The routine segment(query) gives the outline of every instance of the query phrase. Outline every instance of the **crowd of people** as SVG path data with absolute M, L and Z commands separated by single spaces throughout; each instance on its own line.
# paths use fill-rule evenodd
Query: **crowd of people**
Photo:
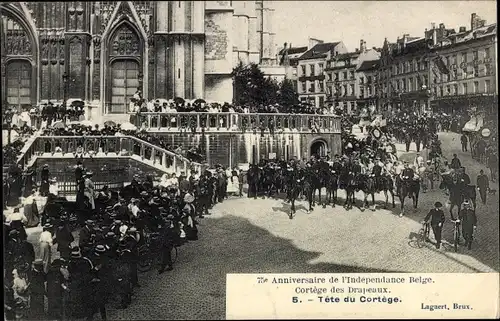
M 173 100 L 157 99 L 146 100 L 142 96 L 141 91 L 137 91 L 134 95 L 129 104 L 129 112 L 132 113 L 158 112 L 165 113 L 188 112 L 228 113 L 259 113 L 314 114 L 334 114 L 334 107 L 317 108 L 305 103 L 299 103 L 295 105 L 285 106 L 279 104 L 267 105 L 236 105 L 226 102 L 207 102 L 202 99 L 196 99 L 192 101 L 187 101 L 181 98 L 171 99 Z
M 78 136 L 83 138 L 77 148 L 83 150 L 84 141 L 83 137 L 108 136 L 132 136 L 176 154 L 185 158 L 191 161 L 200 162 L 204 161 L 204 157 L 199 145 L 194 145 L 187 147 L 168 143 L 162 136 L 152 134 L 144 130 L 135 129 L 129 130 L 121 129 L 121 124 L 105 124 L 101 129 L 98 124 L 93 127 L 75 124 L 57 128 L 49 127 L 43 130 L 43 135 L 48 136 Z M 98 152 L 99 148 L 103 148 L 104 140 L 102 140 L 99 146 L 94 146 L 94 152 Z M 167 157 L 167 168 L 171 165 L 173 161 L 172 157 Z M 150 159 L 151 155 L 151 150 L 147 148 L 145 158 Z M 58 150 L 58 142 L 57 141 L 55 149 Z M 51 149 L 50 144 L 46 148 Z
M 129 185 L 114 191 L 106 186 L 97 191 L 94 184 L 94 174 L 85 168 L 83 159 L 77 160 L 74 183 L 77 187 L 76 203 L 59 196 L 57 182 L 52 178 L 48 164 L 43 167 L 38 183 L 32 169 L 24 169 L 14 162 L 24 144 L 19 140 L 4 148 L 4 162 L 10 160 L 11 165 L 9 180 L 4 185 L 4 208 L 15 207 L 12 212 L 4 216 L 4 245 L 6 249 L 5 280 L 4 294 L 7 320 L 72 317 L 90 320 L 98 313 L 106 320 L 106 307 L 125 308 L 130 305 L 135 288 L 140 287 L 138 273 L 154 256 L 159 258 L 158 274 L 173 270 L 174 266 L 172 255 L 174 249 L 198 238 L 198 224 L 214 205 L 227 199 L 231 185 L 237 195 L 242 196 L 244 182 L 248 183 L 248 197 L 269 196 L 276 192 L 285 192 L 292 206 L 300 193 L 307 197 L 311 211 L 316 189 L 326 187 L 329 201 L 336 201 L 337 189 L 346 189 L 346 203 L 355 201 L 352 191 L 361 190 L 367 195 L 383 191 L 403 196 L 405 187 L 417 184 L 424 192 L 434 188 L 435 179 L 441 177 L 441 185 L 459 205 L 469 210 L 474 199 L 465 192 L 471 180 L 455 154 L 449 163 L 444 159 L 437 133 L 442 128 L 448 128 L 447 119 L 428 115 L 418 116 L 402 112 L 394 115 L 385 126 L 366 126 L 361 130 L 367 135 L 362 139 L 351 133 L 352 127 L 360 122 L 360 117 L 342 115 L 342 151 L 340 155 L 315 155 L 310 159 L 294 157 L 290 159 L 268 160 L 263 159 L 245 172 L 237 168 L 230 169 L 217 165 L 212 169 L 200 172 L 190 169 L 189 173 L 166 174 L 156 183 L 151 175 L 143 179 L 136 176 Z M 162 138 L 140 130 L 122 130 L 119 124 L 105 124 L 102 128 L 75 124 L 59 127 L 47 126 L 42 135 L 82 137 L 82 143 L 75 147 L 82 150 L 84 137 L 130 135 L 198 162 L 204 161 L 200 146 L 191 146 L 189 150 L 168 143 Z M 171 103 L 145 102 L 138 96 L 134 103 L 132 113 L 144 108 L 173 108 L 177 111 L 201 111 L 208 106 L 217 112 L 233 111 L 238 112 L 283 112 L 278 106 L 260 106 L 247 111 L 242 107 L 225 104 L 221 106 L 209 105 L 199 101 L 188 103 L 179 101 Z M 436 202 L 435 207 L 425 218 L 431 225 L 439 248 L 443 219 L 442 204 Z M 417 154 L 413 163 L 398 161 L 395 144 L 404 141 L 407 151 L 413 141 L 417 147 Z M 469 227 L 478 223 L 469 212 L 460 210 L 459 218 L 464 221 L 463 235 L 470 249 L 473 234 Z M 33 244 L 27 241 L 26 227 L 43 226 L 38 242 L 41 258 L 36 260 Z M 481 200 L 485 204 L 489 185 L 488 177 L 482 171 L 476 180 Z M 34 196 L 42 196 L 47 198 L 43 211 L 38 207 Z M 419 151 L 426 148 L 430 151 L 426 161 Z M 44 307 L 44 297 L 48 298 L 48 306 Z M 53 258 L 53 247 L 59 253 Z M 341 115 L 337 110 L 327 111 Z M 96 152 L 102 146 L 94 146 Z
M 32 211 L 27 219 L 27 210 L 18 207 L 4 220 L 4 243 L 6 254 L 4 298 L 6 297 L 7 319 L 80 318 L 91 320 L 97 312 L 106 320 L 106 307 L 126 308 L 130 304 L 135 288 L 139 287 L 138 272 L 151 255 L 160 258 L 158 270 L 160 274 L 173 269 L 172 253 L 173 248 L 198 239 L 198 221 L 208 214 L 213 205 L 227 198 L 229 175 L 236 180 L 241 180 L 243 174 L 236 169 L 230 170 L 217 165 L 215 169 L 198 173 L 193 170 L 186 176 L 175 177 L 165 174 L 159 182 L 154 182 L 153 177 L 149 175 L 143 182 L 136 176 L 130 184 L 118 190 L 112 190 L 105 186 L 99 191 L 94 190 L 93 173 L 86 169 L 82 161 L 78 161 L 75 171 L 75 182 L 77 186 L 77 196 L 75 205 L 58 195 L 57 182 L 51 179 L 48 166 L 44 166 L 38 193 L 47 196 L 47 201 L 41 214 Z M 25 228 L 39 223 L 43 224 L 43 231 L 38 240 L 41 258 L 36 260 L 33 244 L 28 242 Z M 53 246 L 59 254 L 57 258 L 53 258 Z M 48 307 L 44 310 L 44 295 L 48 300 Z

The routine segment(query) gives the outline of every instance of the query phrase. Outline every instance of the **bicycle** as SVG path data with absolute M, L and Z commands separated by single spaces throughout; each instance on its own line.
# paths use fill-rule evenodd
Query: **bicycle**
M 160 260 L 162 256 L 162 246 L 159 237 L 159 233 L 149 233 L 145 235 L 145 243 L 139 247 L 138 252 L 138 263 L 137 267 L 138 271 L 142 273 L 150 270 L 154 265 L 158 265 Z M 177 261 L 179 244 L 175 244 L 172 248 L 171 259 L 173 264 Z
M 430 230 L 429 223 L 424 221 L 423 223 L 422 221 L 422 226 L 418 233 L 416 241 L 417 241 L 417 247 L 420 248 L 424 247 L 425 244 L 429 238 Z
M 454 223 L 453 239 L 454 251 L 457 252 L 460 239 L 459 228 L 461 220 L 459 219 L 451 221 Z

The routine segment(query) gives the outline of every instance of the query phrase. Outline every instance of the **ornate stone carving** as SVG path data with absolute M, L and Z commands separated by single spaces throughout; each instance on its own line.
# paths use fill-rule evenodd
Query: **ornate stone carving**
M 139 39 L 135 32 L 126 25 L 122 25 L 116 32 L 111 42 L 111 56 L 122 56 L 124 55 L 129 56 L 135 56 L 140 55 L 139 48 Z
M 8 55 L 32 55 L 32 45 L 27 33 L 22 27 L 13 20 L 9 19 L 8 25 L 13 26 L 5 32 L 7 37 L 5 45 L 6 53 Z
M 153 8 L 154 2 L 150 1 L 133 1 L 134 7 L 140 20 L 143 27 L 147 34 L 150 34 L 152 25 L 151 24 L 151 19 L 153 12 Z
M 101 30 L 105 30 L 114 11 L 118 2 L 116 1 L 102 1 L 99 9 L 99 13 L 95 14 L 100 14 L 101 20 Z
M 120 16 L 125 16 L 132 17 L 132 12 L 130 7 L 127 1 L 121 1 L 120 4 L 117 15 Z
M 94 63 L 99 64 L 100 62 L 101 43 L 101 36 L 99 35 L 94 35 L 93 40 L 92 38 L 94 45 Z
M 64 39 L 60 39 L 59 42 L 59 63 L 60 65 L 64 65 L 65 55 L 65 43 Z
M 49 40 L 48 38 L 44 36 L 41 40 L 41 62 L 43 65 L 47 65 L 48 64 L 49 54 Z
M 155 62 L 155 51 L 153 48 L 155 45 L 155 40 L 156 42 L 155 36 L 149 36 L 148 39 L 148 47 L 149 45 L 148 52 L 148 56 L 149 64 L 154 64 Z

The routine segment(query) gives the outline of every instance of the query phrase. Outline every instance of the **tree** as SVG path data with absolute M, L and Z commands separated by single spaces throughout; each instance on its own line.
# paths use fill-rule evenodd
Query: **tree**
M 280 105 L 290 107 L 299 104 L 298 94 L 297 93 L 293 83 L 290 79 L 285 78 L 281 83 L 280 85 L 279 94 L 279 101 Z
M 233 103 L 239 105 L 249 104 L 253 106 L 272 104 L 278 102 L 278 96 L 279 84 L 273 79 L 264 77 L 264 75 L 258 66 L 259 65 L 253 63 L 245 66 L 241 61 L 233 70 L 232 72 L 234 91 Z

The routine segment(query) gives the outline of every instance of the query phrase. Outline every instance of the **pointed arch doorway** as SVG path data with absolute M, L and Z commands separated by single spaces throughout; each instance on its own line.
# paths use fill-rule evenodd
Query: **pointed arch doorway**
M 127 21 L 123 21 L 117 25 L 111 35 L 107 46 L 108 58 L 108 66 L 105 95 L 106 95 L 106 113 L 117 114 L 124 114 L 128 112 L 129 103 L 134 94 L 138 89 L 142 91 L 143 63 L 144 42 L 137 29 L 133 24 Z

